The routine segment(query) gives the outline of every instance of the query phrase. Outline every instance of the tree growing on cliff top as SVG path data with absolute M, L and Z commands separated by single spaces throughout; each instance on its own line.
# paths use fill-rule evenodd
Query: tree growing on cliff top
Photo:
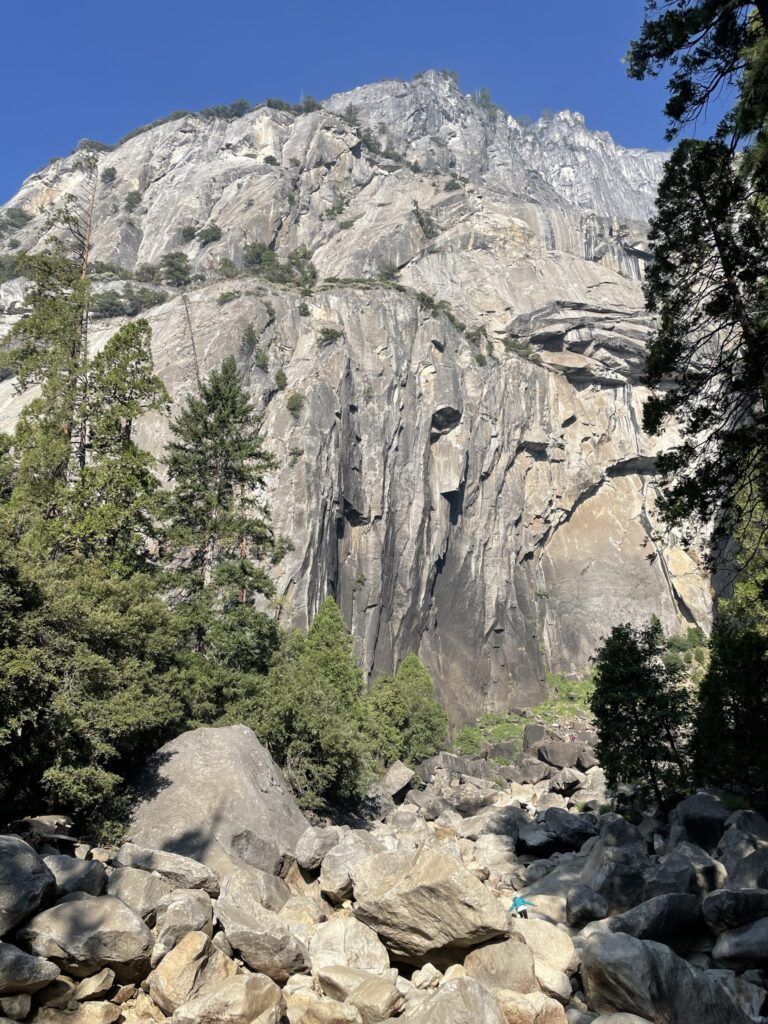
M 636 784 L 651 793 L 659 804 L 687 780 L 689 770 L 686 729 L 691 713 L 690 693 L 682 685 L 683 670 L 677 665 L 664 663 L 663 657 L 666 647 L 662 629 L 657 620 L 645 627 L 635 628 L 629 625 L 615 626 L 594 657 L 594 691 L 590 702 L 598 734 L 596 752 L 611 787 L 623 782 Z

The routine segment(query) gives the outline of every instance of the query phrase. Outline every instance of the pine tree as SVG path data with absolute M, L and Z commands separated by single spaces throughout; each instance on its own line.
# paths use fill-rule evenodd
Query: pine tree
M 172 535 L 173 581 L 180 592 L 177 607 L 184 621 L 190 645 L 213 663 L 240 672 L 265 671 L 277 642 L 277 628 L 272 619 L 254 608 L 254 599 L 272 597 L 274 586 L 263 564 L 276 550 L 263 493 L 265 474 L 276 465 L 274 459 L 266 450 L 257 417 L 234 358 L 229 356 L 200 386 L 198 393 L 188 396 L 180 413 L 172 423 L 173 437 L 166 449 L 168 476 L 173 485 L 168 504 Z
M 375 680 L 368 698 L 373 717 L 372 740 L 380 760 L 386 765 L 398 759 L 414 765 L 437 752 L 446 743 L 447 729 L 447 716 L 435 697 L 433 681 L 428 671 L 417 655 L 411 654 L 404 659 L 394 677 L 382 676 Z
M 251 692 L 228 712 L 227 719 L 242 721 L 254 728 L 283 769 L 302 806 L 318 810 L 361 796 L 372 777 L 370 727 L 363 676 L 351 650 L 351 641 L 336 603 L 329 597 L 318 610 L 308 634 L 294 633 L 286 639 L 267 678 L 253 681 Z
M 616 626 L 595 655 L 595 687 L 591 702 L 598 735 L 596 754 L 611 787 L 620 782 L 635 783 L 652 793 L 659 803 L 688 779 L 689 769 L 685 729 L 690 719 L 691 697 L 682 684 L 683 669 L 673 664 L 665 664 L 663 658 L 666 648 L 663 632 L 657 620 L 645 627 Z

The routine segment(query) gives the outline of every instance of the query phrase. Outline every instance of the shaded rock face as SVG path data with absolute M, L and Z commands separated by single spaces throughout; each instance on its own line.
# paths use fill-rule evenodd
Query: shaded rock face
M 281 467 L 268 482 L 275 527 L 295 544 L 277 570 L 285 624 L 305 627 L 328 592 L 338 599 L 367 672 L 389 671 L 410 651 L 419 652 L 439 682 L 442 699 L 455 723 L 542 695 L 545 671 L 581 672 L 602 636 L 617 622 L 643 622 L 656 613 L 668 631 L 709 620 L 710 598 L 704 574 L 671 536 L 658 539 L 654 511 L 654 450 L 639 428 L 643 389 L 638 383 L 649 326 L 640 294 L 645 230 L 664 155 L 623 149 L 568 112 L 526 128 L 502 114 L 491 116 L 443 75 L 427 74 L 410 83 L 384 82 L 331 98 L 320 111 L 300 116 L 263 108 L 233 122 L 186 117 L 140 134 L 100 159 L 117 170 L 115 184 L 98 186 L 93 258 L 131 269 L 182 249 L 207 282 L 191 285 L 187 314 L 179 294 L 149 311 L 156 364 L 177 403 L 194 385 L 190 322 L 203 374 L 233 352 L 240 360 Z M 223 280 L 217 271 L 223 258 L 241 267 L 246 242 L 263 242 L 283 256 L 302 244 L 309 249 L 320 280 L 310 297 L 254 277 Z M 82 179 L 72 156 L 31 176 L 11 203 L 37 215 L 17 236 L 22 247 L 38 245 L 48 215 Z M 341 114 L 353 105 L 360 125 L 386 139 L 412 165 L 373 154 Z M 23 290 L 18 281 L 0 287 L 5 326 L 19 315 Z M 207 246 L 181 240 L 183 226 L 218 224 L 223 237 Z M 252 322 L 268 368 L 248 363 L 239 339 Z M 19 409 L 10 381 L 0 388 L 0 426 L 9 427 Z M 159 452 L 168 425 L 149 417 L 143 426 L 143 442 Z M 302 392 L 306 404 L 296 417 L 285 406 L 290 392 Z M 97 322 L 92 337 L 98 347 L 116 324 Z M 123 207 L 129 191 L 141 192 L 141 205 L 130 214 Z M 418 292 L 448 304 L 452 317 L 421 298 Z M 288 377 L 285 392 L 273 385 L 278 368 Z M 397 289 L 378 275 L 397 269 Z M 323 328 L 332 328 L 334 340 L 318 345 Z

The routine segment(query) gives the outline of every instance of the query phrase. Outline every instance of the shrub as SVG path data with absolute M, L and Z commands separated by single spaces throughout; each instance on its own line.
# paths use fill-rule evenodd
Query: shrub
M 354 219 L 346 219 L 339 222 L 338 225 L 341 230 L 346 230 L 352 227 L 355 222 Z
M 349 104 L 345 109 L 342 115 L 343 119 L 347 121 L 351 126 L 356 127 L 359 125 L 359 110 L 354 104 Z
M 305 397 L 301 392 L 295 391 L 290 394 L 286 401 L 286 407 L 290 414 L 297 420 L 305 404 Z
M 304 449 L 300 447 L 294 446 L 289 449 L 288 453 L 289 459 L 289 463 L 291 466 L 295 466 L 304 454 Z
M 197 234 L 197 228 L 193 225 L 185 225 L 181 230 L 181 238 L 183 243 L 188 243 L 192 241 Z
M 528 342 L 513 336 L 507 336 L 503 342 L 505 350 L 510 353 L 538 365 L 543 364 L 539 352 Z
M 336 329 L 329 327 L 323 327 L 320 332 L 318 338 L 318 343 L 319 347 L 326 347 L 334 343 L 341 338 L 342 332 Z
M 113 184 L 116 180 L 117 176 L 116 167 L 110 166 L 103 169 L 100 176 L 100 179 L 104 184 L 109 185 Z
M 263 371 L 267 371 L 268 367 L 268 354 L 260 346 L 256 346 L 253 352 L 253 365 L 257 368 Z
M 363 146 L 370 152 L 374 154 L 381 154 L 381 146 L 378 140 L 372 131 L 368 128 L 363 128 L 358 130 L 358 136 Z
M 90 303 L 90 311 L 92 316 L 96 319 L 110 318 L 125 315 L 125 307 L 122 296 L 119 292 L 112 290 L 107 290 L 92 295 Z
M 455 177 L 451 177 L 446 183 L 444 187 L 444 191 L 448 192 L 461 189 L 462 186 L 460 181 Z
M 271 166 L 277 166 L 278 162 L 275 156 L 269 153 L 264 159 L 264 163 Z
M 230 258 L 224 257 L 219 261 L 218 272 L 224 279 L 231 279 L 239 276 L 238 268 Z
M 310 314 L 310 310 L 308 305 L 306 302 L 302 302 L 299 304 L 298 311 L 299 315 L 303 317 L 308 317 Z
M 222 306 L 241 296 L 241 292 L 236 290 L 231 291 L 226 291 L 220 294 L 217 299 L 217 305 Z
M 140 204 L 142 199 L 141 191 L 133 190 L 127 194 L 124 204 L 124 209 L 130 213 L 134 212 Z
M 7 233 L 13 232 L 20 229 L 33 219 L 31 214 L 19 207 L 12 207 L 4 211 L 0 218 L 0 232 Z
M 249 323 L 246 327 L 242 335 L 241 342 L 241 350 L 247 355 L 251 355 L 254 351 L 258 343 L 258 337 L 252 323 Z
M 162 278 L 162 273 L 160 267 L 150 264 L 141 264 L 136 267 L 133 275 L 136 281 L 147 283 L 158 283 Z
M 197 238 L 200 244 L 201 248 L 221 239 L 222 235 L 222 230 L 215 222 L 197 231 Z
M 263 242 L 250 242 L 243 248 L 243 261 L 245 267 L 271 283 L 286 284 L 295 284 L 301 286 L 305 291 L 309 291 L 316 280 L 316 273 L 306 246 L 301 246 L 289 254 L 286 260 L 281 260 L 274 251 Z
M 215 105 L 204 108 L 199 112 L 199 116 L 208 120 L 216 119 L 233 120 L 237 119 L 249 113 L 254 109 L 251 103 L 247 100 L 241 98 L 228 105 Z
M 487 358 L 485 354 L 481 352 L 477 352 L 475 355 L 475 359 L 477 363 L 480 367 L 485 367 L 487 364 Z
M 287 386 L 287 377 L 285 373 L 281 368 L 275 373 L 275 384 L 278 390 L 283 391 Z
M 177 287 L 184 287 L 190 283 L 192 279 L 190 262 L 186 254 L 177 251 L 164 254 L 161 260 L 161 274 L 165 283 Z

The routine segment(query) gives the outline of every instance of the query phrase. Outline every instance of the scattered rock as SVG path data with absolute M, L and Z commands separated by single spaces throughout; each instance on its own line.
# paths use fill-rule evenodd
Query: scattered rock
M 464 977 L 447 982 L 408 1009 L 399 1020 L 406 1024 L 481 1024 L 505 1024 L 498 1001 L 488 989 L 473 978 Z
M 464 967 L 468 976 L 472 977 L 490 989 L 511 989 L 520 993 L 531 993 L 537 990 L 533 955 L 531 950 L 521 936 L 515 935 L 508 939 L 483 945 L 470 951 L 464 961 Z
M 18 936 L 35 954 L 54 961 L 75 977 L 85 977 L 109 966 L 119 982 L 138 981 L 145 976 L 148 970 L 153 939 L 151 933 L 140 917 L 119 900 L 111 896 L 93 897 L 84 895 L 80 900 L 72 898 L 36 915 L 19 930 Z
M 531 951 L 536 962 L 541 961 L 560 971 L 565 971 L 575 964 L 576 956 L 573 942 L 566 930 L 543 920 L 511 918 L 511 930 L 523 939 Z
M 550 741 L 539 745 L 538 752 L 539 758 L 557 769 L 570 768 L 575 766 L 582 749 L 573 743 L 558 741 Z
M 155 923 L 156 909 L 161 900 L 173 891 L 173 886 L 168 880 L 155 873 L 131 867 L 115 868 L 108 879 L 107 890 L 108 894 L 119 899 L 128 906 L 150 926 Z
M 44 862 L 54 876 L 59 894 L 62 895 L 70 892 L 79 891 L 98 896 L 104 892 L 107 884 L 107 877 L 104 865 L 97 861 L 89 860 L 81 860 L 65 855 L 45 856 Z
M 374 929 L 393 954 L 413 963 L 432 958 L 431 954 L 446 947 L 468 948 L 505 933 L 507 929 L 507 918 L 500 906 L 478 879 L 453 858 L 422 846 L 415 854 L 380 854 L 369 858 L 357 866 L 355 873 L 356 917 Z
M 291 974 L 304 973 L 310 969 L 309 955 L 305 946 L 292 935 L 285 922 L 276 914 L 262 907 L 250 906 L 247 911 L 242 909 L 227 896 L 216 901 L 215 913 L 223 928 L 228 941 L 252 970 L 265 974 L 275 981 L 284 982 Z
M 210 897 L 203 890 L 179 889 L 163 897 L 157 905 L 156 920 L 156 939 L 152 954 L 152 960 L 154 965 L 172 949 L 189 932 L 205 933 L 210 939 L 213 934 L 213 907 Z
M 53 874 L 29 844 L 16 835 L 0 835 L 0 937 L 5 934 L 47 902 L 53 899 L 56 893 L 56 884 Z
M 232 976 L 213 986 L 203 986 L 200 991 L 174 1013 L 173 1024 L 278 1024 L 283 1014 L 285 1005 L 281 991 L 274 982 L 262 974 Z
M 725 824 L 731 813 L 722 803 L 719 797 L 701 791 L 680 802 L 670 814 L 670 844 L 673 848 L 679 843 L 685 841 L 695 844 L 711 854 L 719 843 L 725 828 Z
M 367 971 L 377 974 L 385 974 L 390 968 L 389 954 L 374 930 L 355 918 L 337 916 L 319 926 L 310 942 L 309 951 L 311 962 L 314 969 L 337 966 L 349 967 Z
M 768 916 L 768 890 L 762 889 L 726 890 L 720 889 L 705 895 L 702 904 L 702 913 L 707 924 L 714 933 L 720 933 Z
M 96 974 L 82 980 L 78 985 L 75 991 L 75 999 L 82 1002 L 94 999 L 100 999 L 106 996 L 114 986 L 115 982 L 115 972 L 109 968 L 104 968 Z
M 720 963 L 729 966 L 768 966 L 768 916 L 733 929 L 722 932 L 718 937 L 712 952 L 713 958 Z
M 324 828 L 309 826 L 302 834 L 297 842 L 295 851 L 296 859 L 300 866 L 306 870 L 316 870 L 321 867 L 324 857 L 339 841 L 339 831 L 334 828 Z
M 48 960 L 33 956 L 4 941 L 0 941 L 0 995 L 20 994 L 37 992 L 55 979 L 59 972 L 57 966 Z
M 671 893 L 655 897 L 610 920 L 611 931 L 626 933 L 640 939 L 647 939 L 662 943 L 681 954 L 688 952 L 702 934 L 703 922 L 700 898 L 691 894 Z
M 158 849 L 146 849 L 130 842 L 122 845 L 114 858 L 114 863 L 119 867 L 131 867 L 158 874 L 176 888 L 201 889 L 214 897 L 219 895 L 219 884 L 217 876 L 204 864 L 188 857 Z
M 568 891 L 566 899 L 566 918 L 569 926 L 578 929 L 592 921 L 602 919 L 608 915 L 608 906 L 604 898 L 587 885 L 580 884 L 571 887 Z
M 352 883 L 351 870 L 359 862 L 373 854 L 383 851 L 383 845 L 367 832 L 353 832 L 349 831 L 324 855 L 320 876 L 320 886 L 323 893 L 332 903 L 340 903 L 352 895 Z

